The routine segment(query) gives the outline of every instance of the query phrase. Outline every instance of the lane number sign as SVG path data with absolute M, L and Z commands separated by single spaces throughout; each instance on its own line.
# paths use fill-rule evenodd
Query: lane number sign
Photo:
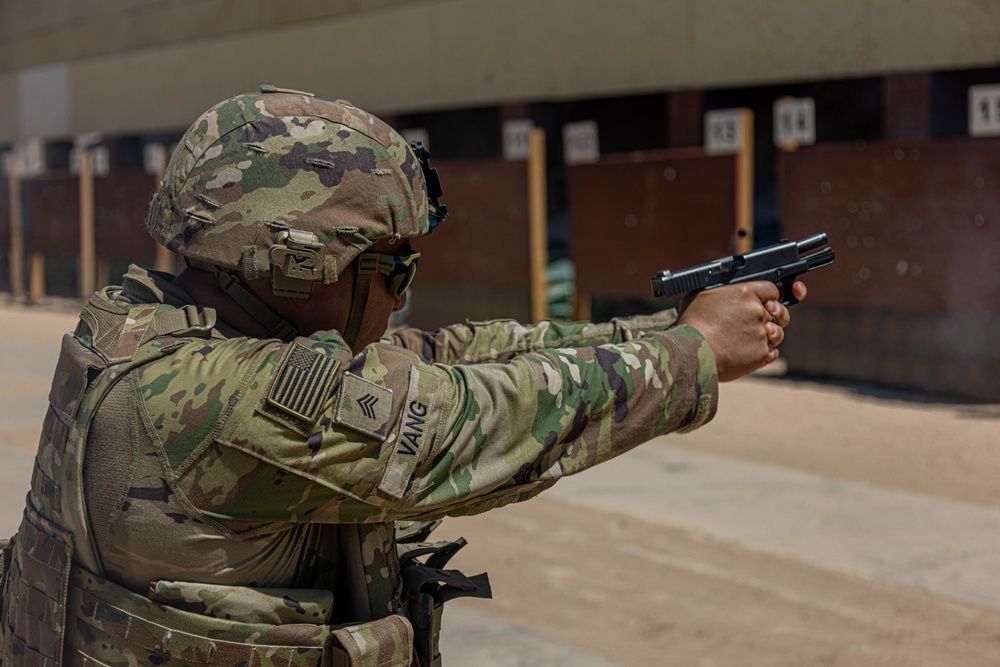
M 975 137 L 1000 136 L 1000 85 L 986 85 L 969 87 L 969 135 Z

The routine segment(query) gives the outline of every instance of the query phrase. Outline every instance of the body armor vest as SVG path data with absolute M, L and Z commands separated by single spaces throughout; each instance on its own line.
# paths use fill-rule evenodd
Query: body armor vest
M 440 665 L 437 637 L 443 601 L 463 595 L 489 596 L 485 575 L 470 578 L 442 567 L 465 542 L 425 543 L 432 525 L 410 524 L 397 534 L 394 524 L 341 525 L 343 541 L 356 546 L 356 557 L 346 559 L 343 575 L 361 587 L 363 604 L 354 603 L 358 622 L 343 626 L 289 622 L 265 613 L 288 603 L 269 589 L 204 585 L 192 594 L 231 596 L 252 613 L 236 619 L 200 614 L 167 603 L 171 591 L 159 590 L 155 581 L 149 596 L 140 595 L 101 576 L 100 557 L 92 539 L 83 491 L 84 450 L 94 415 L 109 392 L 131 369 L 169 354 L 193 337 L 213 336 L 214 310 L 146 304 L 132 305 L 113 301 L 108 291 L 90 298 L 75 333 L 64 336 L 20 530 L 0 551 L 0 667 L 58 667 L 65 665 L 349 665 L 395 667 Z M 360 549 L 374 539 L 388 560 L 365 566 Z M 366 571 L 378 568 L 397 574 L 387 579 Z

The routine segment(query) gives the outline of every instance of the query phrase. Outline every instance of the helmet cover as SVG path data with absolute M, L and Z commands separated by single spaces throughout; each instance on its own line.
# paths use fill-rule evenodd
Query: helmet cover
M 151 203 L 147 226 L 154 239 L 182 256 L 225 269 L 237 270 L 250 280 L 271 275 L 273 267 L 281 267 L 274 276 L 291 271 L 293 280 L 332 283 L 357 256 L 379 240 L 409 238 L 429 233 L 427 187 L 420 163 L 408 143 L 384 122 L 347 102 L 262 85 L 260 93 L 237 95 L 210 108 L 188 129 L 171 158 L 158 194 Z

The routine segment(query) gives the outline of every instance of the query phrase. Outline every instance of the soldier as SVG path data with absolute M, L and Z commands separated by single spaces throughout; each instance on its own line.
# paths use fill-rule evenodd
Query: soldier
M 437 642 L 443 602 L 461 595 L 489 596 L 488 580 L 442 568 L 462 543 L 428 543 L 427 534 L 439 517 L 477 513 L 536 496 L 563 476 L 594 466 L 665 432 L 694 430 L 716 412 L 718 380 L 733 380 L 774 360 L 789 317 L 770 282 L 723 288 L 697 296 L 683 310 L 596 324 L 490 322 L 384 336 L 389 315 L 404 305 L 417 257 L 408 240 L 429 233 L 444 217 L 437 180 L 420 145 L 412 147 L 380 120 L 347 103 L 264 86 L 260 92 L 227 99 L 202 115 L 181 140 L 150 208 L 147 226 L 155 239 L 186 258 L 187 268 L 176 277 L 131 267 L 120 285 L 104 288 L 88 300 L 75 331 L 63 340 L 22 526 L 4 552 L 2 665 L 439 665 Z

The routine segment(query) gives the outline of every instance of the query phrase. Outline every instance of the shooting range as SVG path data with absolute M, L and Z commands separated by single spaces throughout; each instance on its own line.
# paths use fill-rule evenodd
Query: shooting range
M 541 495 L 471 516 L 448 516 L 431 538 L 469 542 L 447 567 L 490 574 L 495 599 L 449 601 L 440 638 L 443 665 L 858 667 L 893 665 L 972 667 L 1000 664 L 1000 381 L 1000 3 L 969 0 L 698 2 L 691 0 L 364 0 L 290 3 L 277 0 L 2 0 L 0 10 L 0 452 L 0 540 L 17 530 L 31 481 L 60 342 L 92 291 L 117 282 L 130 263 L 176 274 L 185 265 L 144 231 L 148 204 L 184 131 L 219 100 L 268 85 L 347 100 L 428 146 L 450 215 L 432 235 L 411 241 L 421 255 L 406 307 L 392 323 L 430 331 L 467 321 L 609 320 L 674 307 L 680 298 L 654 298 L 649 280 L 661 270 L 675 271 L 824 231 L 837 257 L 832 265 L 804 276 L 810 295 L 793 309 L 778 361 L 738 381 L 721 383 L 714 418 L 695 432 L 656 438 L 584 474 L 567 474 L 593 443 L 516 473 L 518 480 L 563 471 Z M 479 475 L 487 446 L 524 447 L 489 434 L 488 404 L 503 393 L 477 389 L 474 371 L 460 364 L 440 367 L 474 392 L 440 420 L 426 465 L 448 461 L 441 434 L 464 417 L 478 428 L 475 455 L 447 463 Z M 707 388 L 643 369 L 647 388 L 662 382 L 670 401 Z M 539 353 L 539 399 L 576 408 L 567 395 L 551 393 L 546 353 Z M 646 407 L 620 400 L 622 385 L 607 386 L 622 419 Z M 576 427 L 594 423 L 591 402 L 562 416 Z M 365 456 L 388 451 L 393 438 L 367 446 Z M 214 433 L 198 445 L 209 454 L 222 444 Z M 413 375 L 412 390 L 423 392 L 430 375 Z M 662 406 L 663 419 L 694 419 Z M 545 424 L 531 438 L 551 444 Z M 603 431 L 595 447 L 616 445 Z M 639 387 L 639 367 L 625 369 Z

